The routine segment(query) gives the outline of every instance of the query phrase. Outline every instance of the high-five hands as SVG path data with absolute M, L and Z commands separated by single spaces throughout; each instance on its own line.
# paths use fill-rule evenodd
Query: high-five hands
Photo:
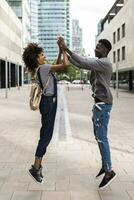
M 61 51 L 65 51 L 67 48 L 67 46 L 66 45 L 63 37 L 59 37 L 57 42 Z

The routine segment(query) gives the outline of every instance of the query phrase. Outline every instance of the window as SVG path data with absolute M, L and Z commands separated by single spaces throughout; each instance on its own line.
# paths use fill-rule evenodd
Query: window
M 114 32 L 113 35 L 113 44 L 117 43 L 116 42 L 116 32 Z
M 117 52 L 117 60 L 119 63 L 120 59 L 120 49 L 118 49 Z
M 124 45 L 122 48 L 122 60 L 125 60 L 125 55 L 126 57 L 125 53 L 126 54 L 125 50 L 126 52 L 125 47 Z
M 121 40 L 120 39 L 120 28 L 118 28 L 117 31 L 117 41 Z
M 113 54 L 113 63 L 116 63 L 116 51 L 114 51 Z
M 122 38 L 125 37 L 125 22 L 122 26 Z

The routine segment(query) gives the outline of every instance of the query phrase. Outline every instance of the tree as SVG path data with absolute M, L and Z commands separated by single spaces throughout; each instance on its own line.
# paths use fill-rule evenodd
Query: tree
M 74 66 L 75 65 L 69 64 L 68 68 L 67 68 L 64 70 L 60 72 L 57 72 L 57 79 L 60 80 L 64 80 L 62 79 L 66 80 L 69 80 L 71 82 L 76 79 L 80 79 L 80 69 L 79 69 Z

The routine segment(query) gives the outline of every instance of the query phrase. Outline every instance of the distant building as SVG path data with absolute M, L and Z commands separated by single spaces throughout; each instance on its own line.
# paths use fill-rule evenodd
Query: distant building
M 97 29 L 98 36 L 100 33 L 101 35 L 101 33 L 103 29 L 102 26 L 103 28 L 102 23 L 103 25 L 103 20 L 102 18 L 98 24 Z
M 114 72 L 113 77 L 115 80 L 115 73 L 117 66 L 119 70 L 119 86 L 122 87 L 132 90 L 134 89 L 134 55 L 133 57 L 134 49 L 134 19 L 134 14 L 133 10 L 134 6 L 134 1 L 132 0 L 116 0 L 114 4 L 109 11 L 103 20 L 99 23 L 99 27 L 98 34 L 96 38 L 97 41 L 102 38 L 106 38 L 110 40 L 112 44 L 113 47 L 111 53 L 110 51 L 109 57 L 113 65 Z
M 1 23 L 0 32 L 0 88 L 5 88 L 7 84 L 7 87 L 13 87 L 22 85 L 23 79 L 22 58 L 21 60 L 22 40 L 22 26 L 21 22 L 15 14 L 11 8 L 5 0 L 2 0 L 0 4 L 0 25 Z M 7 75 L 7 80 L 6 78 Z
M 83 54 L 82 39 L 82 30 L 79 26 L 79 21 L 77 20 L 73 20 L 72 23 L 72 50 L 76 53 L 82 55 Z
M 59 36 L 63 36 L 69 47 L 70 45 L 70 12 L 69 14 L 70 6 L 70 0 L 40 0 L 39 9 L 39 42 L 42 46 L 44 49 L 48 60 L 54 61 L 57 57 L 58 50 L 57 43 L 57 39 Z

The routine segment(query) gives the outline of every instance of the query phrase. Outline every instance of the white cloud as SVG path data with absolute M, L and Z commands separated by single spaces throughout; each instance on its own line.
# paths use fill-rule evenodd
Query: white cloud
M 114 4 L 115 0 L 70 0 L 71 4 L 71 9 L 70 7 L 71 15 L 71 19 L 78 19 L 80 23 L 80 25 L 83 30 L 83 45 L 86 50 L 86 53 L 90 53 L 93 57 L 93 52 L 95 44 L 95 36 L 97 32 L 97 25 L 100 19 L 105 17 L 105 16 L 113 4 Z

